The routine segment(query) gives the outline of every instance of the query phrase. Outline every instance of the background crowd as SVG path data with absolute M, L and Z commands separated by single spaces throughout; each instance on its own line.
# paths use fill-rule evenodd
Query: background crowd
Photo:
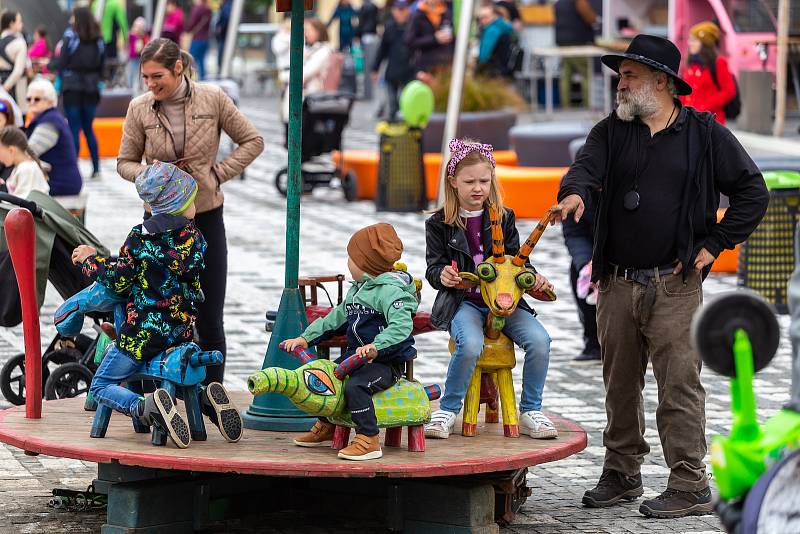
M 79 215 L 86 200 L 81 198 L 83 178 L 77 166 L 81 133 L 92 162 L 92 178 L 100 174 L 98 140 L 92 124 L 107 88 L 126 84 L 134 95 L 146 90 L 141 71 L 142 52 L 151 40 L 151 28 L 142 16 L 129 23 L 122 1 L 107 0 L 100 18 L 95 4 L 74 8 L 62 36 L 52 36 L 43 25 L 28 34 L 21 14 L 7 10 L 0 15 L 0 123 L 24 129 L 28 149 L 40 162 L 44 180 L 30 180 L 24 187 L 12 164 L 1 162 L 0 189 L 22 191 L 39 187 Z M 416 79 L 432 85 L 445 84 L 454 53 L 453 4 L 444 0 L 395 0 L 380 8 L 368 0 L 356 7 L 348 0 L 340 0 L 330 16 L 323 20 L 312 11 L 307 13 L 304 28 L 303 96 L 325 91 L 356 88 L 343 72 L 348 62 L 360 57 L 371 81 L 386 90 L 379 113 L 391 120 L 398 119 L 400 94 L 405 85 Z M 161 35 L 191 53 L 195 81 L 202 81 L 220 73 L 233 0 L 223 0 L 213 5 L 207 0 L 168 0 Z M 684 47 L 680 75 L 692 88 L 691 94 L 680 97 L 683 104 L 714 113 L 718 122 L 725 124 L 738 91 L 726 58 L 720 52 L 721 29 L 708 20 L 692 27 Z M 521 47 L 522 18 L 514 0 L 483 0 L 476 9 L 475 34 L 470 64 L 470 75 L 499 79 L 512 88 L 525 51 Z M 564 224 L 565 237 L 572 256 L 573 291 L 586 324 L 586 345 L 576 362 L 598 362 L 600 355 L 593 315 L 596 296 L 589 288 L 592 229 L 589 216 L 581 225 Z M 591 45 L 598 35 L 603 5 L 597 0 L 557 0 L 553 5 L 555 43 L 559 46 Z M 560 88 L 562 106 L 588 103 L 588 76 L 592 76 L 593 62 L 585 58 L 562 58 Z M 289 16 L 285 17 L 269 43 L 276 62 L 278 82 L 283 91 L 281 120 L 288 124 Z M 337 47 L 331 42 L 329 29 L 334 22 L 338 28 Z M 208 52 L 216 46 L 216 58 L 211 59 Z

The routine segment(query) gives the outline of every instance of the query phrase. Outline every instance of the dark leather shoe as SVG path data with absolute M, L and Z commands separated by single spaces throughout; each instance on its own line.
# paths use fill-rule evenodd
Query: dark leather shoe
M 648 499 L 641 504 L 639 512 L 647 517 L 664 518 L 674 518 L 692 515 L 703 515 L 712 513 L 713 508 L 710 488 L 694 492 L 680 491 L 669 488 L 654 499 Z
M 596 351 L 590 350 L 585 350 L 583 352 L 571 360 L 571 365 L 584 365 L 601 364 L 601 358 L 599 350 L 595 352 Z
M 586 506 L 596 508 L 612 506 L 622 500 L 627 501 L 632 501 L 639 497 L 643 494 L 643 490 L 640 473 L 634 476 L 627 476 L 620 472 L 612 469 L 604 469 L 596 487 L 586 491 L 581 502 Z

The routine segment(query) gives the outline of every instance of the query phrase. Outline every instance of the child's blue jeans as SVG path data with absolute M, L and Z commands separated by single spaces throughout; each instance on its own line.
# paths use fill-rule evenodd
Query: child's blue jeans
M 483 329 L 489 308 L 482 308 L 468 301 L 463 301 L 450 323 L 450 334 L 456 345 L 449 364 L 443 397 L 440 403 L 440 409 L 455 413 L 460 412 L 469 382 L 483 348 L 484 340 Z M 518 308 L 514 313 L 507 317 L 503 331 L 511 340 L 525 351 L 520 412 L 524 412 L 541 409 L 543 391 L 549 364 L 550 336 L 538 320 L 529 312 Z
M 129 416 L 141 398 L 139 394 L 119 385 L 137 372 L 141 368 L 141 363 L 135 360 L 118 349 L 116 345 L 111 343 L 91 383 L 90 391 L 98 403 L 108 406 Z

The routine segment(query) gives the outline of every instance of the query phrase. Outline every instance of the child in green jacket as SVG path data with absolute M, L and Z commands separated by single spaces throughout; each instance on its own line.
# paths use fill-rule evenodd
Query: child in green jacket
M 339 452 L 338 457 L 350 460 L 366 460 L 378 458 L 382 456 L 372 395 L 393 386 L 403 374 L 405 362 L 417 356 L 411 335 L 413 324 L 412 317 L 418 306 L 414 281 L 408 273 L 394 270 L 394 263 L 400 259 L 403 246 L 393 227 L 383 222 L 361 229 L 353 235 L 348 245 L 348 265 L 354 281 L 343 302 L 337 306 L 326 316 L 315 321 L 299 337 L 285 341 L 285 350 L 290 353 L 297 347 L 307 348 L 335 335 L 341 335 L 346 327 L 348 346 L 337 363 L 355 354 L 368 356 L 370 362 L 351 373 L 345 385 L 345 397 L 356 428 L 356 436 L 349 446 Z M 333 437 L 335 426 L 324 418 L 320 419 L 310 431 L 294 440 L 296 445 L 306 447 L 329 445 Z

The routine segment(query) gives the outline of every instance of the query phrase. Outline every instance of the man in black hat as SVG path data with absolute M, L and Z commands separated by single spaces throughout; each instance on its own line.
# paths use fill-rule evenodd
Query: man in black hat
M 735 137 L 708 114 L 681 105 L 676 96 L 692 92 L 687 83 L 679 78 L 680 52 L 671 42 L 656 36 L 638 35 L 623 55 L 604 55 L 602 62 L 620 74 L 616 111 L 592 128 L 583 150 L 569 170 L 558 194 L 560 219 L 572 214 L 579 221 L 586 201 L 595 191 L 600 193 L 596 220 L 592 278 L 598 285 L 597 319 L 601 350 L 608 422 L 602 437 L 606 452 L 603 471 L 596 488 L 586 491 L 582 501 L 588 507 L 605 507 L 643 495 L 640 467 L 648 450 L 642 393 L 647 365 L 651 361 L 658 388 L 657 426 L 670 476 L 664 493 L 641 504 L 640 514 L 657 517 L 677 517 L 711 512 L 711 496 L 703 460 L 707 450 L 705 434 L 705 393 L 700 380 L 701 360 L 690 343 L 690 321 L 702 301 L 702 280 L 721 251 L 744 241 L 763 217 L 769 198 L 762 175 Z M 730 196 L 730 206 L 721 222 L 716 220 L 720 192 Z

